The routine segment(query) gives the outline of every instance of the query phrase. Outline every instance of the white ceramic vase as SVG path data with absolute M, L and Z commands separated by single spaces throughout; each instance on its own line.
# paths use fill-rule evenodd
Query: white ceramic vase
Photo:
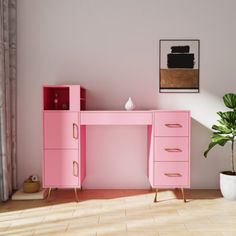
M 236 200 L 236 176 L 232 175 L 228 175 L 221 172 L 220 175 L 220 186 L 221 192 L 225 199 L 232 200 Z
M 129 111 L 130 110 L 134 110 L 135 106 L 130 96 L 129 98 L 125 105 L 125 109 Z

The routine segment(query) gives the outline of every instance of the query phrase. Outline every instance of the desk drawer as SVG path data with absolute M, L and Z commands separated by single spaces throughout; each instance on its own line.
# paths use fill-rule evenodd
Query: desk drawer
M 156 112 L 154 118 L 155 116 L 155 136 L 188 136 L 189 134 L 189 113 L 187 112 Z
M 159 186 L 171 186 L 175 187 L 188 186 L 189 184 L 189 163 L 187 162 L 155 162 L 154 165 L 154 185 Z
M 155 137 L 155 153 L 154 160 L 157 161 L 188 161 L 189 153 L 189 138 L 187 137 Z
M 81 113 L 81 124 L 84 125 L 151 125 L 152 123 L 152 113 L 150 112 L 130 111 L 116 112 L 118 111 L 111 112 L 91 111 L 93 112 L 88 111 L 88 112 L 84 111 L 82 112 Z

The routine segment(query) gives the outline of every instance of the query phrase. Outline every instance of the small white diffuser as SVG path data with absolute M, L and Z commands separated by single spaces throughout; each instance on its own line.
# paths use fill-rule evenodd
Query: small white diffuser
M 134 110 L 135 106 L 130 96 L 128 100 L 125 104 L 125 109 L 129 111 L 132 110 Z

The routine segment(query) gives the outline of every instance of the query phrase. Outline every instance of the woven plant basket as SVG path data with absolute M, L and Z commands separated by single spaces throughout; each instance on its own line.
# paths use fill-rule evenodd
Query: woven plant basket
M 26 193 L 32 193 L 39 192 L 40 190 L 40 181 L 30 182 L 26 182 L 26 180 L 23 184 L 23 191 Z

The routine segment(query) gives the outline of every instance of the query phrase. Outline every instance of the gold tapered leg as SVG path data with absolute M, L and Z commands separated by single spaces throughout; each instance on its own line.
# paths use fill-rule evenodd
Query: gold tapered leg
M 47 199 L 51 198 L 50 197 L 52 188 L 49 188 L 48 191 Z
M 157 196 L 158 190 L 156 187 L 155 192 L 154 202 L 159 202 L 157 200 Z
M 74 188 L 75 197 L 77 202 L 79 202 L 79 200 L 77 192 L 77 188 Z
M 186 203 L 187 202 L 185 198 L 184 189 L 182 187 L 181 190 L 184 202 Z

